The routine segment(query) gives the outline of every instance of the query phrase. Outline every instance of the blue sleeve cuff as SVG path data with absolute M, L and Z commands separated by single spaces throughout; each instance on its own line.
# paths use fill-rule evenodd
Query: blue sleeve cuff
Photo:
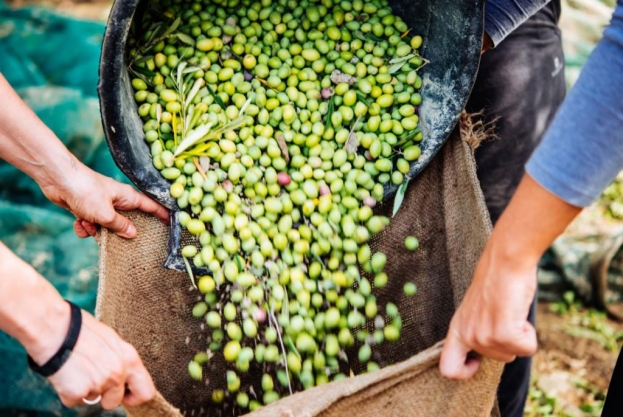
M 485 30 L 492 40 L 495 47 L 514 30 L 548 3 L 551 0 L 490 0 L 486 2 L 485 17 Z
M 572 185 L 564 175 L 558 172 L 547 165 L 546 158 L 539 157 L 539 154 L 535 154 L 528 162 L 526 166 L 526 172 L 540 185 L 548 191 L 571 205 L 578 207 L 589 207 L 595 199 L 600 193 L 601 189 L 581 189 Z

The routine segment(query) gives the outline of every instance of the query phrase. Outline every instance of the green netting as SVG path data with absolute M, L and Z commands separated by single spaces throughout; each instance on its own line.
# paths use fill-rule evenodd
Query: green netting
M 105 142 L 101 125 L 96 88 L 98 79 L 98 64 L 104 25 L 99 23 L 76 21 L 39 8 L 9 9 L 0 2 L 0 71 L 14 87 L 26 102 L 81 160 L 96 170 L 117 179 L 127 181 L 114 164 Z M 97 244 L 92 240 L 79 240 L 73 233 L 73 216 L 49 202 L 43 195 L 34 181 L 10 165 L 0 161 L 0 239 L 53 283 L 62 295 L 89 311 L 94 311 L 97 286 Z M 25 351 L 15 340 L 0 331 L 0 415 L 70 416 L 91 415 L 98 410 L 84 407 L 72 410 L 63 407 L 52 387 L 46 380 L 30 372 L 26 366 Z

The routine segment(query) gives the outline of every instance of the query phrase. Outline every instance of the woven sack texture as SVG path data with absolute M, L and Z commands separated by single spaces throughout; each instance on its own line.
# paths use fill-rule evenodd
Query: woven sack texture
M 249 415 L 254 417 L 273 416 L 311 417 L 354 416 L 495 416 L 495 396 L 503 364 L 485 359 L 476 378 L 462 382 L 444 379 L 438 372 L 440 341 L 445 337 L 450 320 L 466 290 L 491 228 L 484 200 L 476 177 L 473 150 L 484 135 L 465 117 L 439 154 L 424 171 L 410 183 L 399 211 L 391 220 L 390 226 L 371 241 L 372 251 L 383 251 L 387 256 L 388 285 L 376 291 L 379 307 L 390 301 L 398 305 L 404 323 L 400 341 L 383 344 L 380 352 L 374 351 L 373 360 L 385 367 L 379 371 L 324 385 L 283 399 Z M 217 356 L 210 362 L 205 383 L 194 382 L 187 374 L 187 365 L 195 353 L 207 347 L 205 326 L 191 314 L 192 306 L 202 296 L 192 287 L 188 275 L 161 268 L 167 253 L 168 227 L 145 214 L 134 212 L 128 214 L 138 229 L 138 238 L 127 241 L 103 230 L 100 240 L 100 277 L 97 312 L 100 319 L 118 331 L 121 336 L 136 347 L 154 379 L 160 394 L 151 403 L 128 410 L 131 417 L 216 416 L 236 415 L 237 411 L 226 403 L 217 407 L 211 403 L 206 385 L 225 387 L 225 362 Z M 409 235 L 417 236 L 421 247 L 413 253 L 404 248 L 404 238 Z M 417 296 L 408 297 L 402 292 L 406 281 L 416 282 Z M 393 204 L 391 200 L 376 207 L 375 212 L 391 216 Z M 355 374 L 364 369 L 364 365 L 355 362 L 348 364 Z M 356 350 L 348 354 L 356 359 Z

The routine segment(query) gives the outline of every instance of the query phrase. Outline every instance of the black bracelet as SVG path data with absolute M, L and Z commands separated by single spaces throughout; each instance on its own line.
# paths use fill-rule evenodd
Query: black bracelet
M 45 377 L 48 377 L 54 374 L 63 366 L 70 356 L 72 351 L 74 348 L 81 330 L 82 322 L 82 313 L 79 307 L 67 300 L 64 300 L 71 306 L 71 316 L 69 329 L 65 339 L 61 346 L 54 356 L 44 364 L 40 366 L 28 355 L 28 364 L 31 370 Z

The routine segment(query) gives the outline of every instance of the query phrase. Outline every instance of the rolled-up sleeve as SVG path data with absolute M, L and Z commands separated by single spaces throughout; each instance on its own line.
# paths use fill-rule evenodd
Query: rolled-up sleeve
M 510 33 L 548 3 L 551 0 L 488 0 L 485 7 L 485 30 L 492 40 L 495 47 Z
M 534 152 L 527 164 L 526 170 L 538 183 L 551 192 L 572 205 L 583 207 L 590 205 L 601 193 L 623 167 L 623 0 L 619 0 L 610 24 L 604 32 L 604 36 L 589 58 L 579 78 L 561 107 L 539 147 Z

